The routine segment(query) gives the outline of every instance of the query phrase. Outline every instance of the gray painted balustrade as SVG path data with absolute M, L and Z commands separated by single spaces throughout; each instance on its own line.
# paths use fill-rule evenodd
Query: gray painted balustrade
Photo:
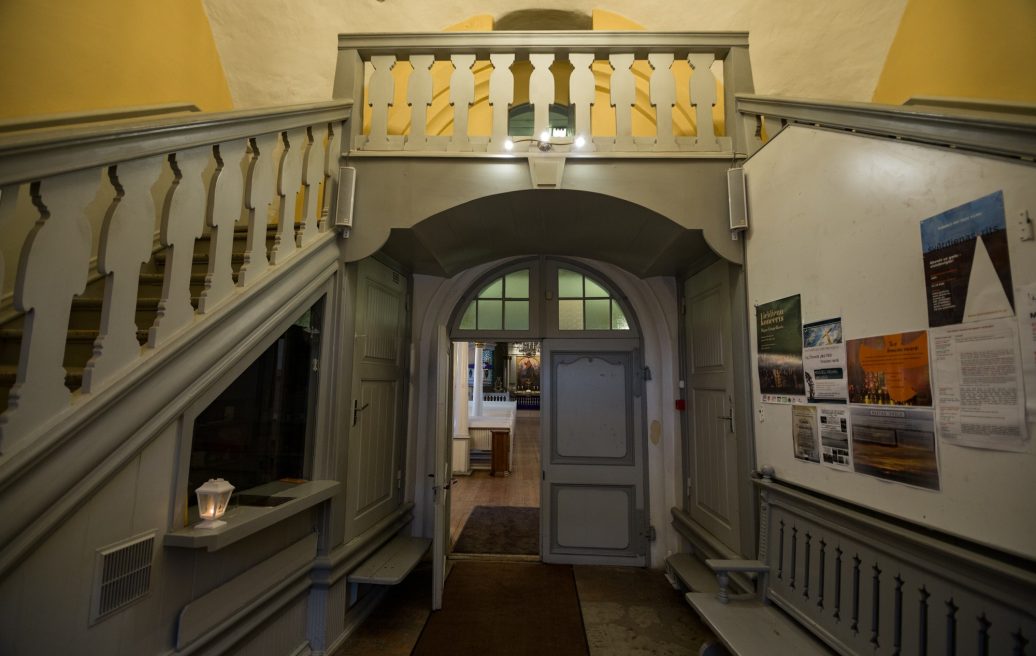
M 350 105 L 338 102 L 265 110 L 134 121 L 115 126 L 66 128 L 7 135 L 0 142 L 0 225 L 6 238 L 0 246 L 0 318 L 7 340 L 20 329 L 17 362 L 0 363 L 15 370 L 0 423 L 0 456 L 8 456 L 28 445 L 33 453 L 44 452 L 51 441 L 60 439 L 59 422 L 77 405 L 109 387 L 139 361 L 176 340 L 183 331 L 230 299 L 238 288 L 247 287 L 312 243 L 329 228 L 325 216 L 337 173 L 342 123 L 350 117 Z M 90 356 L 83 356 L 81 386 L 69 357 L 76 350 L 66 344 L 94 333 Z M 235 227 L 243 228 L 245 240 L 236 282 L 233 267 Z M 162 281 L 157 300 L 148 299 L 143 280 Z M 18 262 L 14 278 L 5 280 L 5 263 Z M 155 313 L 153 323 L 139 324 L 149 311 Z M 301 201 L 301 220 L 295 225 L 297 199 Z M 204 262 L 204 280 L 194 269 Z M 146 344 L 140 345 L 140 331 L 147 331 Z M 24 192 L 32 205 L 17 201 Z M 1 479 L 12 473 L 3 467 Z

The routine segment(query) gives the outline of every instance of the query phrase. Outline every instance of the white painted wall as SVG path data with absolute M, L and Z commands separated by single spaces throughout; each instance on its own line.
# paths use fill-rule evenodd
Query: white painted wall
M 597 7 L 621 14 L 653 31 L 749 31 L 756 90 L 762 94 L 864 101 L 870 101 L 907 0 L 797 0 L 793 2 L 770 2 L 766 0 L 686 0 L 678 3 L 665 0 L 616 0 L 605 5 L 593 0 L 530 0 L 517 4 L 508 0 L 432 2 L 417 0 L 203 0 L 235 107 L 242 108 L 330 99 L 339 32 L 436 32 L 478 14 L 497 16 L 521 9 L 559 9 L 589 13 Z
M 746 163 L 751 227 L 747 244 L 748 299 L 750 306 L 801 293 L 804 322 L 842 316 L 845 339 L 927 328 L 927 312 L 919 221 L 1000 189 L 1004 191 L 1014 285 L 1036 281 L 1036 242 L 1020 242 L 1011 229 L 1011 218 L 1021 209 L 1036 210 L 1036 167 L 935 148 L 793 126 L 782 132 Z M 1020 454 L 980 450 L 938 443 L 942 492 L 931 492 L 793 459 L 790 406 L 756 403 L 755 432 L 758 465 L 774 465 L 778 477 L 916 522 L 1031 557 L 1036 557 L 1036 533 L 1033 529 L 1032 499 L 1036 498 L 1036 455 L 1031 438 L 1028 451 Z M 753 357 L 755 363 L 755 313 L 750 309 Z M 753 392 L 758 399 L 758 376 L 753 373 Z
M 644 362 L 652 371 L 652 380 L 645 383 L 648 463 L 648 499 L 651 523 L 658 531 L 658 539 L 651 545 L 650 560 L 653 567 L 661 567 L 667 553 L 679 550 L 679 539 L 669 524 L 669 508 L 680 503 L 679 467 L 681 462 L 680 417 L 674 408 L 678 382 L 678 321 L 675 284 L 672 278 L 640 279 L 616 266 L 592 260 L 579 259 L 584 265 L 598 271 L 611 280 L 627 299 L 640 324 L 643 338 Z M 416 347 L 412 367 L 414 408 L 409 435 L 408 480 L 417 486 L 407 493 L 415 502 L 414 534 L 433 535 L 433 512 L 428 474 L 434 471 L 434 425 L 435 337 L 437 325 L 447 325 L 453 309 L 478 278 L 504 260 L 472 268 L 449 279 L 420 275 L 414 275 L 413 333 Z

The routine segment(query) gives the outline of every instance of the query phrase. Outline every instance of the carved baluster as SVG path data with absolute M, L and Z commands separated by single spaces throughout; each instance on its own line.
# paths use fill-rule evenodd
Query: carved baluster
M 270 260 L 272 265 L 282 262 L 296 252 L 295 217 L 297 195 L 302 184 L 302 174 L 304 150 L 307 142 L 307 128 L 295 128 L 281 134 L 283 148 L 278 169 L 277 187 L 278 203 L 278 224 Z
M 854 634 L 858 633 L 859 619 L 860 585 L 860 566 L 863 562 L 857 555 L 853 557 L 852 584 L 852 588 L 851 625 L 851 629 Z
M 98 170 L 88 170 L 54 177 L 31 184 L 30 195 L 40 215 L 22 247 L 13 298 L 15 309 L 26 313 L 15 383 L 9 393 L 7 410 L 0 418 L 0 453 L 6 453 L 40 424 L 56 415 L 69 405 L 70 393 L 65 384 L 64 351 L 73 297 L 83 292 L 87 281 L 92 239 L 90 225 L 84 214 L 85 207 L 95 196 L 100 182 Z
M 824 604 L 825 583 L 826 573 L 826 541 L 822 539 L 820 541 L 818 574 L 817 605 L 819 608 L 823 608 Z
M 14 216 L 17 203 L 18 189 L 18 185 L 12 185 L 0 188 L 0 234 L 8 235 L 7 229 Z M 3 294 L 5 273 L 5 260 L 3 250 L 0 248 L 0 294 Z
M 918 654 L 928 654 L 928 613 L 929 607 L 928 600 L 931 595 L 927 590 L 925 586 L 922 586 L 919 591 L 919 606 L 918 629 Z
M 591 108 L 594 103 L 595 95 L 595 85 L 594 76 L 591 68 L 594 57 L 591 53 L 574 53 L 568 56 L 573 68 L 570 78 L 570 100 L 575 108 L 575 135 L 583 137 L 586 142 L 581 150 L 590 151 L 594 150 L 591 120 Z
M 232 252 L 235 225 L 242 212 L 244 185 L 241 163 L 246 154 L 246 141 L 239 140 L 216 145 L 213 149 L 216 166 L 208 193 L 206 213 L 206 223 L 211 228 L 207 271 L 204 288 L 200 296 L 198 312 L 203 313 L 208 312 L 231 294 L 234 288 L 232 265 Z
M 710 68 L 714 60 L 714 55 L 709 53 L 701 54 L 692 53 L 688 55 L 688 61 L 693 70 L 690 80 L 690 102 L 695 108 L 696 113 L 697 145 L 706 147 L 718 148 L 718 144 L 715 134 L 712 111 L 717 99 L 715 77 Z
M 795 590 L 797 577 L 797 559 L 798 537 L 798 528 L 793 526 L 792 529 L 790 567 L 790 588 Z
M 836 547 L 835 575 L 834 594 L 834 609 L 833 616 L 835 620 L 840 620 L 842 580 L 842 557 L 844 553 L 840 547 Z
M 476 55 L 472 54 L 453 54 L 451 58 L 454 69 L 450 79 L 450 102 L 454 109 L 453 133 L 447 150 L 456 151 L 470 151 L 471 147 L 468 132 L 468 123 L 470 106 L 475 101 L 474 86 L 474 75 L 471 69 L 474 64 Z
M 324 167 L 326 155 L 327 124 L 310 126 L 307 131 L 307 141 L 303 158 L 304 163 L 302 173 L 303 197 L 302 224 L 298 237 L 298 245 L 302 249 L 317 238 L 320 209 L 319 196 L 320 187 L 324 179 Z
M 613 71 L 611 78 L 611 105 L 615 108 L 616 124 L 616 146 L 624 146 L 631 149 L 633 145 L 632 128 L 632 109 L 636 101 L 635 81 L 631 68 L 634 61 L 634 54 L 613 54 L 609 58 Z
M 990 628 L 992 624 L 984 612 L 977 620 L 979 627 L 977 639 L 977 652 L 978 656 L 989 656 L 990 634 Z
M 877 564 L 872 566 L 872 582 L 871 637 L 870 641 L 876 649 L 879 647 L 880 621 L 880 600 L 881 578 L 882 571 Z
M 367 141 L 366 148 L 383 150 L 390 148 L 387 134 L 388 108 L 393 105 L 394 91 L 394 81 L 391 71 L 396 63 L 396 57 L 393 55 L 371 56 L 371 63 L 374 70 L 370 81 L 368 97 L 368 104 L 371 108 L 371 125 Z
M 810 580 L 811 570 L 810 572 L 811 556 L 811 543 L 812 537 L 808 530 L 805 535 L 803 574 L 803 584 L 802 588 L 804 597 L 808 599 L 809 595 Z
M 336 191 L 336 186 L 333 182 L 338 174 L 341 151 L 341 135 L 344 128 L 342 124 L 330 123 L 328 127 L 328 133 L 324 171 L 323 198 L 318 229 L 322 232 L 328 229 L 328 219 L 333 196 Z
M 433 84 L 430 70 L 434 62 L 434 55 L 411 55 L 410 60 L 413 70 L 409 78 L 407 93 L 407 101 L 411 108 L 411 119 L 409 135 L 406 140 L 405 149 L 422 150 L 427 148 L 428 143 L 426 135 L 427 129 L 427 113 L 432 101 Z
M 951 597 L 946 603 L 947 614 L 946 615 L 946 653 L 951 656 L 957 653 L 956 647 L 957 637 L 957 613 L 959 608 Z
M 656 109 L 656 133 L 655 150 L 674 150 L 676 145 L 673 133 L 672 111 L 676 101 L 675 82 L 671 69 L 674 59 L 674 54 L 656 53 L 648 54 L 648 59 L 653 71 L 650 80 L 650 100 Z
M 152 254 L 155 217 L 155 206 L 150 189 L 161 174 L 163 162 L 159 156 L 123 163 L 109 168 L 109 177 L 116 196 L 105 215 L 101 231 L 97 269 L 106 276 L 99 333 L 93 348 L 93 356 L 84 369 L 83 392 L 95 392 L 104 381 L 120 371 L 139 357 L 141 349 L 137 338 L 136 309 L 141 265 L 149 260 Z
M 894 601 L 894 609 L 893 614 L 894 618 L 893 631 L 893 655 L 897 656 L 901 653 L 902 647 L 903 606 L 903 587 L 905 582 L 898 573 L 895 578 Z
M 270 204 L 273 200 L 277 160 L 274 155 L 277 134 L 270 134 L 250 139 L 249 144 L 250 156 L 245 181 L 244 203 L 247 226 L 247 234 L 243 263 L 238 275 L 238 286 L 245 286 L 250 284 L 267 270 L 269 266 L 266 252 L 267 218 Z
M 195 309 L 191 302 L 190 280 L 194 255 L 195 241 L 203 234 L 206 188 L 202 177 L 211 155 L 211 147 L 201 147 L 178 152 L 168 158 L 175 178 L 166 195 L 162 213 L 160 236 L 161 244 L 169 250 L 164 267 L 162 292 L 156 319 L 149 332 L 149 347 L 156 348 L 164 344 L 193 320 Z
M 513 102 L 514 86 L 513 75 L 510 68 L 515 58 L 515 54 L 491 54 L 490 59 L 493 66 L 493 71 L 490 77 L 489 101 L 492 108 L 492 129 L 488 150 L 499 152 L 505 149 L 504 144 L 507 140 L 508 134 L 508 120 L 509 104 Z
M 778 542 L 779 548 L 778 552 L 777 575 L 778 580 L 783 580 L 784 549 L 784 541 L 785 543 L 784 535 L 785 523 L 782 518 L 779 522 L 779 535 Z
M 554 61 L 554 54 L 531 54 L 529 58 L 533 68 L 530 79 L 529 97 L 534 109 L 534 137 L 539 138 L 545 130 L 550 135 L 549 114 L 550 105 L 555 101 L 555 87 L 553 75 L 549 69 Z

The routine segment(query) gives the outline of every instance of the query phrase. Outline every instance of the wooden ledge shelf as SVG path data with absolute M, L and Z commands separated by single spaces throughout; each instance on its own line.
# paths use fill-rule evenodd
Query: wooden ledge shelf
M 308 509 L 334 496 L 340 490 L 340 482 L 327 480 L 305 482 L 286 490 L 276 492 L 278 497 L 291 497 L 289 501 L 273 507 L 247 506 L 238 506 L 231 509 L 222 518 L 228 524 L 218 529 L 201 529 L 190 527 L 168 533 L 164 536 L 164 546 L 169 547 L 199 549 L 203 548 L 210 552 L 217 551 L 236 542 Z
M 431 539 L 406 536 L 398 536 L 384 545 L 348 575 L 348 582 L 381 585 L 395 585 L 401 582 L 412 570 L 427 551 L 431 543 Z

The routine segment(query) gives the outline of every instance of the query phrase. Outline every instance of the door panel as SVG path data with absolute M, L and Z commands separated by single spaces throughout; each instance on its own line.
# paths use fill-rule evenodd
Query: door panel
M 452 424 L 451 344 L 445 326 L 440 326 L 437 333 L 435 361 L 435 458 L 436 468 L 433 478 L 434 525 L 433 542 L 433 589 L 432 610 L 441 609 L 444 586 L 448 570 L 447 556 L 450 532 L 450 493 L 452 485 L 452 432 L 449 428 Z
M 402 500 L 398 476 L 403 443 L 404 380 L 406 323 L 406 279 L 372 258 L 358 263 L 356 277 L 356 308 L 352 381 L 352 405 L 346 415 L 351 424 L 348 449 L 347 506 L 346 530 L 348 538 L 357 536 L 394 510 Z
M 643 566 L 647 563 L 645 459 L 642 381 L 637 340 L 623 339 L 575 340 L 544 340 L 541 376 L 541 425 L 544 459 L 541 519 L 542 553 L 545 562 L 616 564 Z
M 721 260 L 688 280 L 685 285 L 685 328 L 689 406 L 689 458 L 687 510 L 691 517 L 733 550 L 740 553 L 740 522 L 739 518 L 736 427 L 733 419 L 734 375 L 731 330 L 731 302 L 728 264 Z

